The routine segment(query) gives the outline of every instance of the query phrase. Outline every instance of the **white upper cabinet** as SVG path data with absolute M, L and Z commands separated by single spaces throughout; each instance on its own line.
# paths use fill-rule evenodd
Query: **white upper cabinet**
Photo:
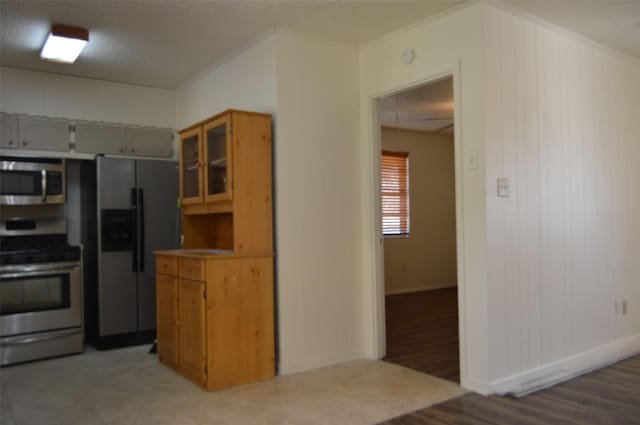
M 74 124 L 68 120 L 26 116 L 0 113 L 1 119 L 0 127 L 1 131 L 0 144 L 1 149 L 32 150 L 69 152 L 71 148 L 71 131 L 75 131 L 75 152 L 80 153 L 148 157 L 169 158 L 173 157 L 173 131 L 169 129 L 148 128 L 81 121 Z
M 70 136 L 69 121 L 58 119 L 27 117 L 21 116 L 18 119 L 19 149 L 26 150 L 61 151 L 68 151 L 70 146 Z
M 128 153 L 132 155 L 156 157 L 169 157 L 173 156 L 173 134 L 171 130 L 138 128 L 127 128 L 127 143 Z
M 75 123 L 75 132 L 76 152 L 82 153 L 111 154 L 131 156 L 164 157 L 169 157 L 173 156 L 172 147 L 172 131 L 168 130 L 127 127 L 103 124 L 87 123 Z
M 75 150 L 80 153 L 113 154 L 125 155 L 127 153 L 126 148 L 126 142 L 125 127 L 91 123 L 75 123 Z
M 1 130 L 0 143 L 0 147 L 5 148 L 18 148 L 18 120 L 17 116 L 10 115 L 3 113 L 0 114 L 1 118 L 0 126 Z

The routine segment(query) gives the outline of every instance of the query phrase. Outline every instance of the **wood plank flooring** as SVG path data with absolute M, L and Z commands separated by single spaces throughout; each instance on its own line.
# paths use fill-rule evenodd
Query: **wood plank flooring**
M 387 355 L 384 360 L 425 373 L 459 383 L 459 358 L 457 288 L 442 289 L 386 296 L 386 331 Z
M 518 399 L 509 397 L 490 396 L 486 397 L 475 394 L 470 394 L 384 422 L 385 425 L 455 425 L 553 425 L 557 424 L 572 425 L 640 425 L 640 356 L 636 356 L 605 368 Z

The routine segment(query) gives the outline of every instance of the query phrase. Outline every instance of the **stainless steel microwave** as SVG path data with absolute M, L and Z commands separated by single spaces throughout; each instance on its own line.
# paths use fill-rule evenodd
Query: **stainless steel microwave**
M 0 205 L 28 205 L 61 204 L 65 202 L 65 160 L 54 158 L 30 158 L 2 156 L 0 160 Z

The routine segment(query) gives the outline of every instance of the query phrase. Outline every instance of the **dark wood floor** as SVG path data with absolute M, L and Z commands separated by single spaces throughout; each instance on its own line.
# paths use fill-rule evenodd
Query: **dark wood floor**
M 386 331 L 387 355 L 384 360 L 425 373 L 453 381 L 459 382 L 459 359 L 457 289 L 453 288 L 442 289 L 395 295 L 386 296 Z
M 640 425 L 640 355 L 605 368 L 521 398 L 501 397 L 496 396 L 486 397 L 474 394 L 467 395 L 387 421 L 385 425 L 419 425 L 423 424 L 436 425 L 553 425 L 557 424 L 572 425 Z

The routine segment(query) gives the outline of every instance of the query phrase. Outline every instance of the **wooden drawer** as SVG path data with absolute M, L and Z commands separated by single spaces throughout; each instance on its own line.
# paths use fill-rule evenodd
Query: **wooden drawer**
M 177 272 L 178 268 L 177 261 L 177 257 L 173 256 L 161 255 L 156 255 L 156 273 L 159 274 L 171 276 L 177 276 L 178 274 Z
M 199 281 L 205 281 L 205 260 L 193 258 L 178 258 L 178 274 L 179 278 L 192 280 Z

